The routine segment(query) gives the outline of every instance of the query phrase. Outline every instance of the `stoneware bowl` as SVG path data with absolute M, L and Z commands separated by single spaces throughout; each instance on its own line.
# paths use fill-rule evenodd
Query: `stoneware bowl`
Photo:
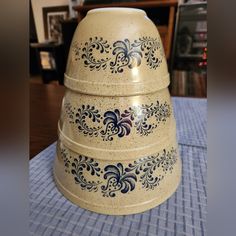
M 65 85 L 67 89 L 62 104 L 61 115 L 58 125 L 59 137 L 54 167 L 54 176 L 58 189 L 72 202 L 86 209 L 100 213 L 115 215 L 123 215 L 141 212 L 159 205 L 174 193 L 180 181 L 181 173 L 181 166 L 176 139 L 176 128 L 170 96 L 167 88 L 169 84 L 169 76 L 165 57 L 161 40 L 156 27 L 142 10 L 127 8 L 103 8 L 89 11 L 86 16 L 77 27 L 71 45 L 65 76 Z

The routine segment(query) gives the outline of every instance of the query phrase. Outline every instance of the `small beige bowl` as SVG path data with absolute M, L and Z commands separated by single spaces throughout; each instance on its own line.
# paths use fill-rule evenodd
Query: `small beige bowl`
M 95 212 L 114 215 L 123 215 L 141 212 L 147 210 L 160 204 L 173 194 L 179 184 L 181 175 L 181 166 L 176 139 L 176 130 L 171 101 L 168 89 L 169 77 L 167 66 L 160 37 L 156 27 L 149 19 L 144 11 L 130 8 L 102 8 L 89 11 L 87 15 L 78 26 L 74 35 L 70 50 L 65 77 L 65 84 L 67 88 L 62 105 L 61 115 L 58 125 L 59 138 L 57 148 L 57 155 L 55 159 L 54 172 L 55 181 L 59 189 L 68 199 L 82 207 Z

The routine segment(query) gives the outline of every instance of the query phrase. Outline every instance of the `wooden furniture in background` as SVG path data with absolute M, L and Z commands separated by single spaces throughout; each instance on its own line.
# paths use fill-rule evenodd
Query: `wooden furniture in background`
M 173 34 L 174 30 L 175 18 L 176 11 L 178 3 L 178 0 L 157 0 L 153 1 L 149 1 L 127 2 L 119 2 L 107 4 L 84 5 L 79 5 L 72 8 L 78 12 L 78 20 L 79 22 L 85 17 L 87 12 L 92 9 L 107 7 L 126 7 L 137 8 L 145 10 L 150 19 L 156 24 L 157 24 L 156 20 L 154 18 L 158 17 L 156 18 L 161 22 L 159 23 L 158 24 L 158 29 L 161 36 L 167 59 L 171 58 L 170 57 L 172 41 Z M 155 16 L 155 11 L 157 12 L 158 9 L 160 11 L 158 11 Z M 163 10 L 164 8 L 165 10 L 164 12 Z
M 53 85 L 35 84 L 30 84 L 30 158 L 34 157 L 38 153 L 57 140 L 57 124 L 59 119 L 61 107 L 62 99 L 64 95 L 65 90 L 64 86 Z
M 58 43 L 46 42 L 44 43 L 32 43 L 31 42 L 30 47 L 35 50 L 38 63 L 38 65 L 43 82 L 46 83 L 50 82 L 52 80 L 58 80 L 59 84 L 63 85 L 64 79 L 64 75 L 66 63 L 66 61 L 64 49 L 64 45 L 62 43 Z M 46 53 L 51 56 L 47 58 L 46 59 L 45 63 L 49 65 L 46 67 L 42 64 L 44 63 L 42 58 L 41 53 Z
M 207 97 L 207 2 L 202 3 L 194 3 L 180 4 L 178 10 L 176 21 L 176 29 L 174 37 L 173 52 L 171 60 L 172 63 L 170 67 L 171 77 L 171 95 L 176 96 Z

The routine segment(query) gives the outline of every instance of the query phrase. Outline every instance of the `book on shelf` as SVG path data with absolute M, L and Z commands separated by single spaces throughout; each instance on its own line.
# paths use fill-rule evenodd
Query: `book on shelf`
M 187 72 L 185 71 L 181 71 L 183 72 L 179 73 L 179 95 L 181 96 L 185 96 L 187 87 Z
M 46 69 L 53 70 L 56 68 L 56 65 L 54 57 L 53 57 L 51 52 L 44 51 L 40 51 L 40 60 L 42 69 Z
M 187 87 L 186 84 L 187 86 L 187 72 L 185 71 L 174 71 L 172 78 L 172 92 L 174 95 L 185 96 Z
M 201 77 L 198 73 L 194 72 L 193 71 L 192 76 L 194 87 L 194 96 L 199 97 L 203 96 L 202 95 L 201 84 L 200 80 L 201 81 L 200 77 Z
M 175 96 L 191 96 L 202 97 L 206 97 L 206 74 L 201 73 L 192 71 L 175 70 L 172 75 L 171 86 L 171 94 Z

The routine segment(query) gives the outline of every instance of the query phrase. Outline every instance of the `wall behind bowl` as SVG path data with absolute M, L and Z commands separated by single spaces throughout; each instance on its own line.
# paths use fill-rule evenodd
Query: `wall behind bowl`
M 69 5 L 69 0 L 31 0 L 33 12 L 35 23 L 38 40 L 38 42 L 42 42 L 45 41 L 44 26 L 43 21 L 43 17 L 42 8 L 45 7 L 58 6 L 65 5 Z

